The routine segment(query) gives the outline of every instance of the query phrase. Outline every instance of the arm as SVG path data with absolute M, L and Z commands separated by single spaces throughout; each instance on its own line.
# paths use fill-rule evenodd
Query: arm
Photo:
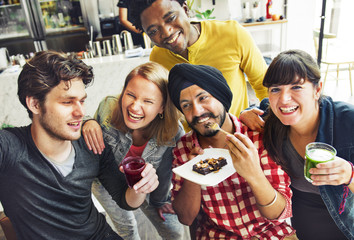
M 128 188 L 125 195 L 126 201 L 129 206 L 133 208 L 137 208 L 143 203 L 145 199 L 147 194 L 150 193 L 156 189 L 159 183 L 158 178 L 156 174 L 156 171 L 150 163 L 147 163 L 145 168 L 141 174 L 142 178 L 139 182 L 134 185 L 132 189 Z M 120 166 L 121 170 L 122 172 L 122 166 L 121 168 Z
M 252 141 L 246 136 L 240 133 L 235 133 L 234 136 L 226 136 L 228 147 L 229 147 L 235 169 L 248 183 L 256 200 L 257 205 L 259 210 L 264 217 L 270 219 L 270 220 L 278 218 L 281 216 L 286 207 L 287 202 L 284 196 L 275 188 L 272 185 L 265 174 L 260 164 L 261 163 L 258 151 Z M 278 174 L 278 171 L 270 171 L 274 174 Z
M 263 132 L 264 123 L 264 117 L 268 115 L 268 110 L 269 100 L 268 98 L 264 98 L 261 102 L 259 107 L 250 107 L 244 110 L 240 113 L 239 120 L 249 128 L 252 130 L 256 131 Z
M 127 15 L 128 17 L 128 10 L 127 8 L 119 7 L 119 16 L 120 24 L 124 26 L 127 29 L 132 32 L 139 33 L 137 34 L 141 33 L 141 31 L 135 28 L 135 26 L 129 21 Z
M 180 177 L 174 174 L 173 175 L 173 194 L 174 198 L 172 202 L 173 209 L 174 209 L 178 217 L 179 221 L 183 224 L 190 226 L 198 215 L 201 205 L 201 186 Z M 198 148 L 194 148 L 189 154 L 188 159 L 192 159 L 196 155 L 202 153 L 202 149 Z M 175 162 L 181 162 L 181 159 L 175 158 Z M 178 152 L 178 148 L 174 150 Z
M 237 33 L 238 31 L 237 38 L 238 43 L 242 43 L 240 46 L 242 53 L 242 60 L 240 64 L 241 68 L 247 76 L 248 81 L 254 90 L 257 97 L 260 101 L 264 98 L 268 96 L 268 91 L 263 85 L 263 79 L 267 69 L 267 65 L 261 53 L 254 40 L 250 34 L 246 29 L 239 25 L 238 24 Z

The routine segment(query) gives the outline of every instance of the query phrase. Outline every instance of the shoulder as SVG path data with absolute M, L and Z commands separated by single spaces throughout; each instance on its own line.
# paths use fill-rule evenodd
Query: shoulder
M 124 8 L 128 8 L 129 6 L 130 1 L 128 0 L 119 0 L 117 4 L 118 7 Z
M 354 105 L 346 102 L 338 101 L 333 101 L 331 97 L 326 97 L 322 98 L 320 106 L 321 106 L 323 112 L 326 114 L 329 112 L 333 112 L 334 115 L 333 115 L 335 119 L 343 121 L 347 121 L 352 123 L 354 119 Z
M 3 160 L 6 160 L 6 163 L 14 162 L 18 160 L 21 156 L 22 154 L 26 154 L 27 149 L 31 148 L 30 143 L 30 127 L 22 127 L 20 128 L 8 128 L 0 130 L 0 163 L 3 163 Z M 34 144 L 32 147 L 35 148 Z
M 101 101 L 96 112 L 96 120 L 97 120 L 101 123 L 107 119 L 111 114 L 114 108 L 117 106 L 118 102 L 118 98 L 114 96 L 107 96 Z

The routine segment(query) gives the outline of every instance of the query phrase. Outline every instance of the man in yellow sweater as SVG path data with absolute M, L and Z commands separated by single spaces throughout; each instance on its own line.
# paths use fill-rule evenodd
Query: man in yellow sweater
M 220 70 L 226 79 L 235 97 L 229 112 L 239 117 L 240 112 L 248 107 L 247 85 L 245 75 L 255 92 L 258 99 L 261 100 L 267 96 L 267 89 L 263 87 L 262 83 L 267 67 L 260 51 L 247 31 L 237 22 L 232 20 L 228 21 L 207 20 L 200 22 L 190 22 L 188 16 L 188 8 L 184 0 L 131 0 L 131 15 L 134 25 L 139 29 L 145 31 L 155 45 L 150 56 L 150 60 L 161 64 L 170 70 L 176 63 L 186 63 L 208 65 L 212 66 Z M 257 114 L 261 114 L 257 111 L 253 112 Z

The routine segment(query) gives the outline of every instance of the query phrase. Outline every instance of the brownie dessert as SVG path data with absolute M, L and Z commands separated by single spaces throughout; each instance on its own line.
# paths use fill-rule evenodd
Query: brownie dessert
M 226 158 L 220 157 L 218 159 L 212 158 L 204 160 L 200 160 L 200 161 L 193 165 L 193 171 L 194 171 L 203 175 L 209 174 L 209 173 L 217 171 L 227 164 Z

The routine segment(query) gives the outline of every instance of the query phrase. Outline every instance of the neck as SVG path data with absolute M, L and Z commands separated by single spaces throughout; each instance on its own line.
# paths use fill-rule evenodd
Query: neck
M 71 150 L 71 141 L 69 140 L 61 140 L 53 137 L 47 134 L 47 133 L 39 124 L 33 123 L 31 126 L 31 134 L 34 142 L 37 148 L 45 155 L 59 163 L 65 161 L 69 155 Z
M 133 130 L 131 134 L 132 134 L 133 145 L 136 146 L 141 146 L 145 144 L 147 140 L 144 136 L 145 136 L 144 131 L 142 130 Z
M 200 34 L 200 30 L 201 28 L 200 23 L 192 23 L 194 24 L 190 24 L 190 37 L 188 42 L 188 46 L 186 47 L 189 47 L 195 43 L 199 38 Z M 185 49 L 185 50 L 181 55 L 186 59 L 188 59 L 188 49 Z

